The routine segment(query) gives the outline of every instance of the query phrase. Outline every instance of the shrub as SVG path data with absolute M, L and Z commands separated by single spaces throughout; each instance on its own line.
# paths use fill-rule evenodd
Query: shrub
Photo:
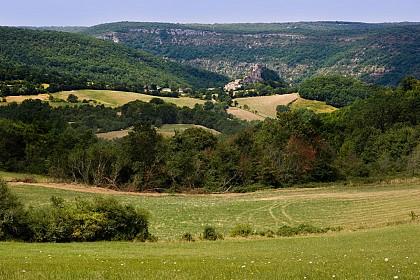
M 203 234 L 203 239 L 208 240 L 214 241 L 215 240 L 219 239 L 223 239 L 223 236 L 219 233 L 217 233 L 215 227 L 210 226 L 206 226 L 204 229 Z
M 135 240 L 144 241 L 149 240 L 151 236 L 148 231 L 148 214 L 143 211 L 138 210 L 130 205 L 123 205 L 113 198 L 107 198 L 97 197 L 92 200 L 78 199 L 72 204 L 66 204 L 62 199 L 55 197 L 51 197 L 52 206 L 32 210 L 30 217 L 30 226 L 32 233 L 32 241 L 39 242 L 57 242 L 115 240 Z
M 329 231 L 341 231 L 343 227 L 331 227 L 321 228 L 306 224 L 300 224 L 300 225 L 296 227 L 284 226 L 280 227 L 276 233 L 279 236 L 291 236 L 303 234 L 314 234 L 325 233 Z
M 5 181 L 0 179 L 0 240 L 14 239 L 29 240 L 30 232 L 28 228 L 27 217 L 27 213 L 24 209 L 23 205 L 18 199 L 10 190 L 7 185 Z
M 420 216 L 418 215 L 416 215 L 414 211 L 411 211 L 409 215 L 411 219 L 411 221 L 413 221 L 418 220 L 416 219 Z
M 265 230 L 261 230 L 256 232 L 256 234 L 264 237 L 268 237 L 272 238 L 275 237 L 275 232 L 269 229 Z
M 296 235 L 298 234 L 297 229 L 289 226 L 281 226 L 276 233 L 276 235 L 281 236 L 291 236 Z
M 194 242 L 195 240 L 192 234 L 188 232 L 186 233 L 185 233 L 181 236 L 181 240 L 183 241 Z
M 253 231 L 251 226 L 249 225 L 237 225 L 237 226 L 233 228 L 230 232 L 230 236 L 234 237 L 238 236 L 243 237 L 247 237 L 252 234 Z

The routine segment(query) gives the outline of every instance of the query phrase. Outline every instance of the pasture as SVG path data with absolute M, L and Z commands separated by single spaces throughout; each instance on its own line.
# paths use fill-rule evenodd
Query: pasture
M 267 96 L 253 97 L 239 98 L 235 99 L 240 107 L 244 108 L 245 104 L 249 107 L 249 111 L 253 112 L 260 116 L 264 118 L 270 117 L 271 118 L 276 118 L 277 113 L 276 112 L 276 107 L 279 105 L 287 105 L 289 104 L 298 98 L 298 93 L 292 94 L 277 95 Z
M 420 271 L 420 256 L 418 255 L 420 223 L 410 224 L 356 232 L 346 232 L 338 234 L 287 238 L 243 240 L 239 239 L 231 240 L 195 242 L 160 242 L 156 243 L 110 242 L 55 244 L 0 242 L 0 279 L 165 279 L 419 279 Z
M 161 134 L 165 137 L 170 137 L 174 136 L 176 132 L 181 132 L 189 128 L 201 128 L 214 134 L 214 135 L 218 135 L 221 133 L 217 131 L 200 125 L 188 124 L 166 124 L 161 126 L 161 127 L 157 129 L 157 132 Z M 99 138 L 111 140 L 114 139 L 118 139 L 127 136 L 130 129 L 125 129 L 127 130 L 113 131 L 105 133 L 100 133 L 96 134 Z
M 68 91 L 51 94 L 56 98 L 66 100 L 69 94 L 71 93 L 77 96 L 80 102 L 84 99 L 89 100 L 95 100 L 98 104 L 102 104 L 105 106 L 116 107 L 121 106 L 127 103 L 132 101 L 139 100 L 145 102 L 149 102 L 152 98 L 156 98 L 157 96 L 153 96 L 144 94 L 130 92 L 126 92 L 105 90 L 78 90 L 74 91 Z M 196 104 L 204 104 L 204 100 L 197 99 L 186 97 L 174 98 L 170 97 L 157 97 L 168 103 L 173 103 L 180 107 L 186 106 L 192 108 Z
M 304 99 L 300 97 L 297 99 L 292 103 L 291 102 L 290 108 L 293 110 L 306 109 L 314 111 L 316 113 L 329 113 L 334 111 L 338 109 L 334 107 L 329 105 L 328 105 L 324 102 L 320 101 Z
M 292 110 L 306 109 L 314 111 L 316 113 L 328 113 L 337 110 L 335 107 L 328 105 L 324 102 L 304 99 L 295 94 L 290 94 L 266 96 L 254 97 L 240 98 L 234 99 L 237 101 L 240 108 L 236 107 L 231 107 L 228 109 L 228 113 L 235 115 L 237 118 L 250 121 L 255 120 L 263 120 L 268 117 L 271 118 L 276 118 L 277 114 L 276 109 L 277 105 L 289 105 Z M 248 109 L 244 111 L 243 107 L 248 107 Z
M 73 106 L 82 104 L 83 103 L 70 103 L 66 102 L 68 95 L 73 94 L 77 96 L 79 101 L 80 102 L 84 100 L 92 100 L 91 104 L 101 104 L 110 107 L 116 107 L 121 106 L 129 102 L 137 100 L 148 102 L 153 98 L 157 97 L 149 95 L 137 93 L 106 90 L 74 90 L 72 91 L 65 91 L 51 94 L 54 98 L 63 100 L 65 102 L 50 102 L 50 106 L 56 106 L 69 105 Z M 188 97 L 173 98 L 171 97 L 158 97 L 166 102 L 175 104 L 180 107 L 186 106 L 191 108 L 195 106 L 195 104 L 204 104 L 205 100 L 196 99 Z M 0 102 L 0 105 L 6 105 L 13 102 L 20 103 L 27 99 L 39 99 L 43 101 L 49 101 L 49 94 L 41 94 L 37 95 L 11 96 L 6 97 L 6 102 Z
M 89 186 L 43 182 L 36 184 L 23 183 L 10 185 L 12 191 L 19 195 L 24 203 L 33 207 L 49 204 L 50 196 L 58 196 L 70 201 L 77 197 L 90 197 L 100 195 L 111 195 L 122 201 L 147 209 L 151 212 L 150 231 L 160 239 L 155 243 L 121 242 L 71 243 L 71 244 L 0 242 L 0 279 L 419 279 L 420 271 L 419 239 L 420 225 L 419 220 L 411 221 L 410 212 L 420 213 L 420 178 L 385 181 L 371 184 L 337 184 L 320 185 L 310 188 L 300 188 L 262 191 L 244 194 L 223 194 L 203 195 L 181 194 L 140 194 L 113 191 Z M 322 227 L 331 226 L 342 226 L 344 231 L 293 237 L 263 237 L 235 238 L 229 236 L 229 232 L 235 225 L 248 224 L 255 229 L 275 229 L 283 225 L 296 225 L 302 223 L 307 223 Z M 211 241 L 200 241 L 199 236 L 205 225 L 212 225 L 225 236 L 225 240 Z M 181 234 L 191 232 L 198 242 L 180 241 Z M 15 178 L 16 174 L 2 173 L 3 178 Z
M 254 113 L 240 108 L 234 107 L 229 107 L 227 110 L 228 113 L 233 115 L 239 119 L 244 120 L 251 121 L 255 120 L 259 120 L 261 121 L 265 119 L 265 117 L 263 117 Z
M 25 204 L 35 207 L 50 203 L 50 197 L 55 196 L 70 199 L 77 197 L 90 197 L 94 195 L 114 195 L 120 200 L 148 210 L 151 214 L 150 223 L 150 232 L 161 240 L 179 240 L 182 234 L 188 232 L 197 237 L 206 225 L 214 226 L 221 233 L 227 235 L 234 226 L 248 224 L 255 230 L 275 230 L 284 225 L 295 226 L 305 223 L 320 227 L 341 227 L 346 231 L 351 231 L 372 228 L 379 228 L 402 223 L 408 223 L 410 219 L 410 212 L 420 213 L 420 180 L 415 178 L 408 180 L 390 181 L 367 185 L 330 185 L 314 188 L 305 188 L 270 190 L 244 194 L 215 194 L 211 195 L 163 194 L 141 194 L 118 192 L 99 188 L 69 184 L 57 184 L 50 188 L 41 186 L 48 183 L 41 183 L 37 185 L 20 184 L 12 186 L 12 190 L 19 195 Z

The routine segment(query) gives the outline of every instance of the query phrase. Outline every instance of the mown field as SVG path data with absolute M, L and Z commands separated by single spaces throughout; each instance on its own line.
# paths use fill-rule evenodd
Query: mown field
M 176 240 L 187 231 L 198 237 L 206 225 L 215 226 L 218 231 L 227 235 L 232 228 L 237 225 L 249 224 L 256 230 L 275 229 L 283 225 L 295 226 L 305 223 L 320 227 L 342 227 L 346 231 L 381 227 L 410 221 L 410 212 L 420 213 L 420 179 L 411 179 L 409 180 L 391 181 L 368 185 L 330 185 L 326 187 L 271 190 L 242 194 L 187 195 L 181 194 L 171 194 L 161 195 L 151 194 L 113 193 L 120 200 L 148 210 L 151 214 L 150 225 L 150 231 L 161 240 Z M 77 188 L 85 192 L 70 191 L 73 185 L 64 185 L 68 190 L 24 185 L 11 186 L 25 203 L 34 206 L 50 203 L 50 196 L 56 196 L 71 199 L 79 196 L 88 197 L 104 193 L 100 188 L 86 187 Z
M 246 104 L 249 108 L 249 111 L 256 113 L 256 114 L 265 118 L 267 117 L 274 118 L 276 117 L 276 107 L 279 105 L 287 105 L 292 102 L 298 98 L 298 94 L 295 93 L 293 94 L 276 95 L 268 96 L 253 97 L 239 98 L 234 100 L 238 102 L 238 106 L 243 108 Z
M 7 279 L 419 279 L 420 271 L 420 256 L 418 255 L 420 223 L 356 232 L 348 232 L 331 235 L 270 239 L 248 240 L 232 240 L 193 242 L 147 243 L 113 242 L 57 244 L 29 244 L 6 242 L 0 243 L 0 279 Z
M 166 137 L 171 137 L 175 135 L 175 132 L 181 132 L 187 129 L 196 127 L 197 128 L 201 128 L 210 132 L 214 134 L 214 135 L 218 135 L 221 133 L 213 129 L 210 129 L 206 127 L 200 125 L 188 124 L 166 124 L 159 127 L 156 131 Z M 111 140 L 121 138 L 127 136 L 130 129 L 125 129 L 127 130 L 113 131 L 105 133 L 100 133 L 96 134 L 99 138 Z
M 326 104 L 325 102 L 313 100 L 303 99 L 305 98 L 298 97 L 290 106 L 292 110 L 306 109 L 311 110 L 317 113 L 329 113 L 334 111 L 338 109 L 334 107 Z
M 150 231 L 160 239 L 157 243 L 113 242 L 58 244 L 30 244 L 7 242 L 0 243 L 0 279 L 223 279 L 419 279 L 420 271 L 419 239 L 420 225 L 419 221 L 411 222 L 410 212 L 420 213 L 420 178 L 383 181 L 373 184 L 355 184 L 327 185 L 310 188 L 300 188 L 262 191 L 245 194 L 196 195 L 176 194 L 159 195 L 107 192 L 120 200 L 146 209 L 151 212 Z M 11 189 L 20 197 L 25 204 L 33 207 L 48 204 L 51 196 L 58 196 L 70 201 L 77 197 L 92 197 L 106 192 L 93 187 L 75 186 L 58 184 L 54 188 L 23 185 L 11 185 Z M 270 229 L 274 230 L 283 225 L 295 225 L 306 223 L 321 227 L 336 226 L 344 227 L 342 231 L 308 236 L 273 238 L 264 237 L 234 238 L 229 236 L 229 232 L 235 225 L 249 224 L 256 230 Z M 198 241 L 205 225 L 212 225 L 226 237 L 223 241 Z M 198 242 L 182 242 L 179 237 L 186 232 L 193 234 Z M 14 174 L 1 173 L 3 177 L 10 179 Z
M 148 102 L 156 96 L 130 92 L 104 90 L 76 90 L 72 91 L 66 91 L 51 94 L 54 98 L 66 101 L 69 94 L 73 94 L 77 96 L 80 102 L 84 100 L 92 100 L 91 104 L 103 104 L 104 106 L 115 107 L 121 106 L 129 102 L 137 100 Z M 186 97 L 175 98 L 167 97 L 158 97 L 169 103 L 173 103 L 180 107 L 186 106 L 192 108 L 196 104 L 204 104 L 204 100 L 197 99 Z M 13 102 L 21 103 L 23 101 L 27 99 L 39 99 L 43 101 L 49 101 L 49 94 L 40 94 L 38 95 L 16 96 L 8 96 L 6 99 L 7 102 L 0 102 L 0 105 L 6 105 Z M 51 106 L 74 105 L 73 103 L 63 102 L 50 102 Z M 94 101 L 97 103 L 92 103 Z
M 239 108 L 233 107 L 229 108 L 228 112 L 243 120 L 262 120 L 268 117 L 271 118 L 276 118 L 277 113 L 275 108 L 279 105 L 283 105 L 285 106 L 290 104 L 290 108 L 293 110 L 306 109 L 311 110 L 317 113 L 329 113 L 337 109 L 325 103 L 325 102 L 303 99 L 296 94 L 290 94 L 266 96 L 239 98 L 235 99 L 238 103 Z M 248 106 L 247 110 L 242 109 Z
M 130 92 L 113 91 L 105 90 L 79 90 L 75 91 L 54 93 L 53 97 L 66 100 L 69 94 L 71 93 L 76 95 L 81 102 L 83 99 L 90 100 L 94 100 L 100 104 L 107 106 L 116 107 L 121 106 L 129 102 L 137 100 L 148 102 L 153 98 L 157 97 L 155 96 Z M 186 97 L 175 98 L 169 97 L 158 97 L 166 102 L 175 104 L 180 107 L 186 106 L 189 107 L 194 107 L 195 104 L 204 104 L 204 100 L 197 99 Z

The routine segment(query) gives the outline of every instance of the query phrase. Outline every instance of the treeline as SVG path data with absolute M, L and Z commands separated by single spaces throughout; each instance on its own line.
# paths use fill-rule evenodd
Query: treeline
M 112 43 L 82 35 L 61 32 L 32 30 L 7 27 L 0 27 L 0 40 L 2 44 L 0 51 L 0 88 L 2 96 L 29 94 L 77 89 L 110 89 L 123 91 L 142 92 L 153 85 L 162 87 L 175 89 L 189 87 L 204 88 L 224 85 L 228 81 L 227 77 L 159 58 L 142 51 L 133 49 L 124 45 Z M 48 84 L 48 88 L 41 85 Z
M 51 108 L 40 102 L 38 109 L 31 115 L 23 110 L 18 120 L 5 119 L 5 114 L 0 122 L 1 135 L 0 144 L 0 170 L 21 171 L 49 174 L 53 177 L 118 189 L 127 189 L 135 191 L 177 191 L 196 190 L 216 192 L 223 191 L 243 191 L 266 187 L 286 187 L 298 183 L 332 181 L 355 177 L 382 176 L 402 173 L 417 174 L 420 170 L 420 82 L 413 78 L 406 78 L 396 90 L 376 93 L 366 99 L 357 101 L 352 105 L 332 113 L 321 115 L 306 110 L 279 112 L 276 120 L 266 120 L 252 127 L 244 128 L 232 135 L 217 136 L 197 128 L 188 129 L 170 138 L 162 137 L 151 123 L 150 116 L 162 114 L 161 121 L 170 122 L 172 107 L 158 100 L 149 103 L 133 102 L 122 108 L 122 115 L 134 122 L 132 131 L 124 138 L 113 141 L 99 140 L 87 128 L 75 127 L 60 119 L 41 116 Z M 185 114 L 186 120 L 197 118 L 196 114 L 205 117 L 213 104 L 209 102 L 190 110 L 191 115 Z

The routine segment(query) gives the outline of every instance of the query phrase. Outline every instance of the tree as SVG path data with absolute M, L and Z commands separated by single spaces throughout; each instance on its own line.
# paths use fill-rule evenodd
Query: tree
M 77 96 L 73 94 L 69 94 L 67 98 L 67 101 L 71 103 L 78 103 L 78 98 Z
M 123 139 L 123 146 L 130 162 L 132 170 L 135 174 L 133 181 L 136 189 L 140 191 L 149 190 L 160 187 L 159 179 L 162 179 L 161 174 L 162 170 L 161 169 L 164 159 L 165 149 L 164 141 L 162 136 L 156 132 L 156 129 L 147 123 L 138 123 L 134 125 L 134 129 Z

